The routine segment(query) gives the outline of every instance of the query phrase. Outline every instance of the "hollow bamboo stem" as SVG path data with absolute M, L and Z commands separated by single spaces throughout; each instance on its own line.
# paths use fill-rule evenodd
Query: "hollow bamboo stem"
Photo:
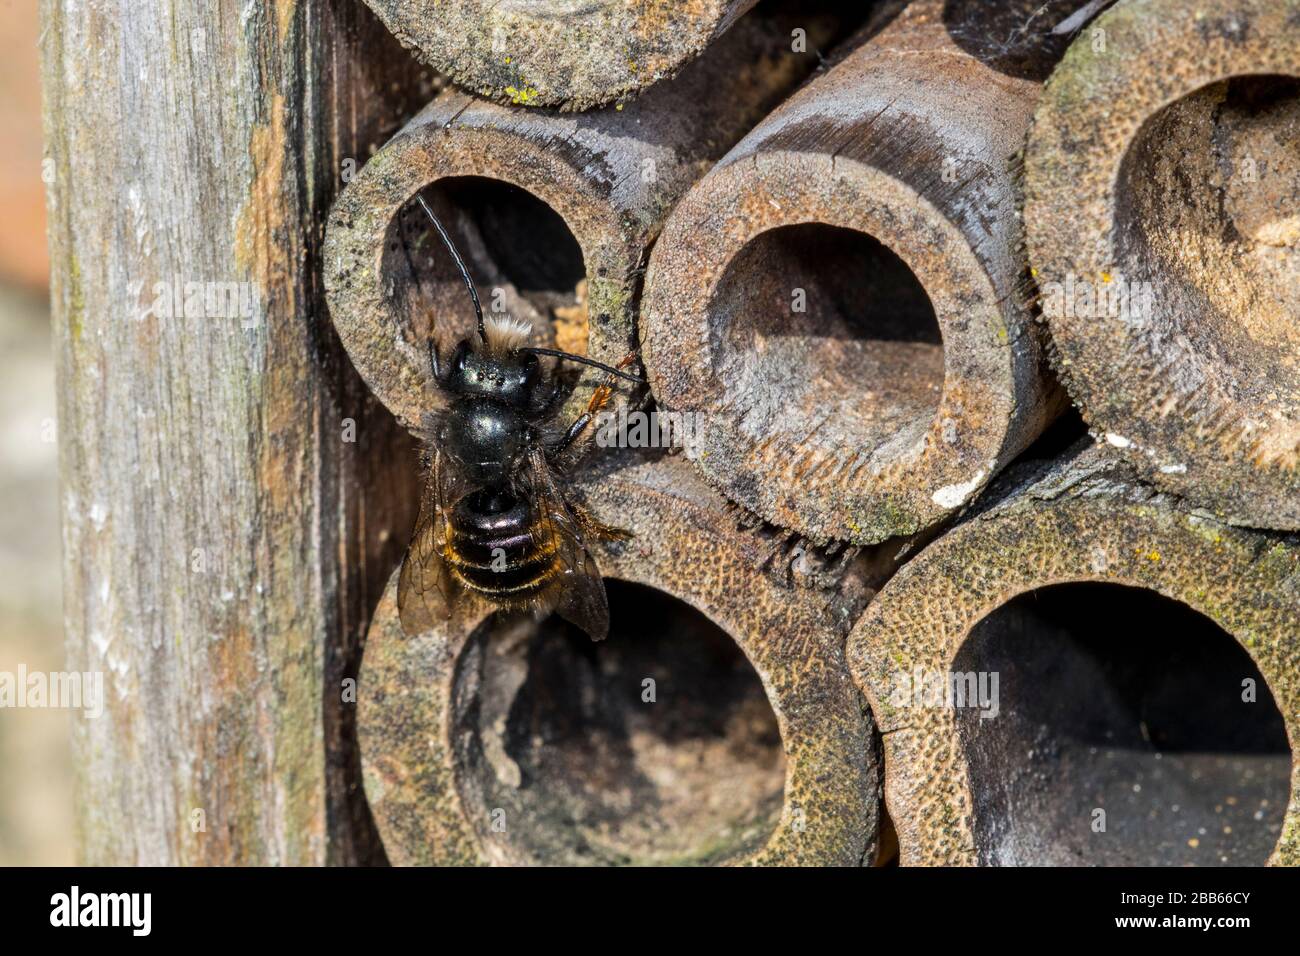
M 1028 305 L 1016 163 L 1051 43 L 1032 32 L 1020 47 L 993 46 L 1002 14 L 989 6 L 925 1 L 880 16 L 830 71 L 800 90 L 735 147 L 679 204 L 656 246 L 647 279 L 644 355 L 656 395 L 668 408 L 700 415 L 705 438 L 701 467 L 712 484 L 765 519 L 819 541 L 837 538 L 865 544 L 919 532 L 961 508 L 1049 422 L 1060 406 Z
M 884 739 L 887 809 L 898 831 L 903 865 L 1026 863 L 1082 864 L 1295 863 L 1300 859 L 1300 772 L 1288 751 L 1300 738 L 1300 685 L 1296 679 L 1294 638 L 1300 625 L 1300 539 L 1278 533 L 1238 529 L 1189 512 L 1174 498 L 1142 484 L 1131 467 L 1096 446 L 1075 447 L 1054 465 L 1020 466 L 990 490 L 989 501 L 932 544 L 885 586 L 855 627 L 846 650 L 854 679 L 867 695 Z M 967 694 L 995 689 L 982 700 L 929 693 L 947 683 Z
M 464 88 L 488 98 L 515 104 L 585 110 L 631 96 L 648 86 L 674 74 L 700 54 L 754 4 L 756 0 L 697 0 L 684 4 L 671 0 L 570 0 L 542 5 L 519 0 L 369 0 L 369 5 L 402 42 L 426 62 Z
M 1300 285 L 1300 138 L 1300 19 L 1286 0 L 1211 0 L 1193 5 L 1171 0 L 1122 0 L 1079 37 L 1050 82 L 1035 120 L 1026 161 L 1028 238 L 1063 381 L 1088 423 L 1149 480 L 1230 522 L 1279 529 L 1300 529 Z
M 792 52 L 784 28 L 769 20 L 747 22 L 730 31 L 711 54 L 628 106 L 579 116 L 508 107 L 450 90 L 437 98 L 357 173 L 332 210 L 326 238 L 327 292 L 333 321 L 356 367 L 376 395 L 409 427 L 439 400 L 429 378 L 426 344 L 433 315 L 436 335 L 446 348 L 471 328 L 472 314 L 462 285 L 440 245 L 402 231 L 414 197 L 423 190 L 468 259 L 486 309 L 534 320 L 539 344 L 559 344 L 613 364 L 636 347 L 633 325 L 647 249 L 674 203 L 723 152 L 817 64 L 815 54 Z M 836 20 L 817 19 L 818 37 L 832 36 Z M 426 229 L 418 215 L 408 225 Z M 531 262 L 529 274 L 514 275 Z
M 867 598 L 866 579 L 852 563 L 816 587 L 791 583 L 773 569 L 770 539 L 737 526 L 737 514 L 678 458 L 618 467 L 583 480 L 580 491 L 598 518 L 634 531 L 631 541 L 603 545 L 595 551 L 611 595 L 612 633 L 595 647 L 584 635 L 558 635 L 550 625 L 485 623 L 480 610 L 424 634 L 403 635 L 395 604 L 396 577 L 381 601 L 368 640 L 359 687 L 359 725 L 367 795 L 390 860 L 398 864 L 567 863 L 727 863 L 855 865 L 874 858 L 879 774 L 869 721 L 841 659 L 844 634 Z M 747 694 L 737 692 L 738 669 L 752 674 Z

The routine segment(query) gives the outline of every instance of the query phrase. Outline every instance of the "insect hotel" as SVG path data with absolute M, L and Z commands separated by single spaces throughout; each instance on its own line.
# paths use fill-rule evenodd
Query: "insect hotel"
M 206 75 L 223 109 L 164 124 L 175 90 L 150 89 L 154 122 L 122 124 L 113 64 L 85 53 L 80 11 L 58 13 L 44 53 L 51 94 L 63 107 L 53 205 L 68 633 L 74 667 L 108 672 L 106 715 L 76 726 L 88 862 L 447 865 L 1262 865 L 1300 862 L 1300 218 L 1300 20 L 1289 0 L 884 0 L 876 3 L 602 0 L 582 5 L 456 0 L 338 0 L 253 14 L 227 44 L 225 21 L 122 23 L 114 43 L 148 70 L 177 30 L 208 29 Z M 195 273 L 253 283 L 253 317 L 217 329 L 171 320 L 116 321 L 137 279 Z M 109 228 L 91 187 L 136 162 L 134 198 Z M 212 557 L 212 572 L 188 570 L 194 548 Z

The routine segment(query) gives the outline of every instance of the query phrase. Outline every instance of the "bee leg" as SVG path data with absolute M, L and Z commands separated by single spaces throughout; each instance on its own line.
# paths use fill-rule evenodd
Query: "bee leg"
M 583 506 L 567 498 L 565 503 L 569 511 L 581 529 L 585 539 L 593 540 L 629 540 L 634 536 L 630 531 L 603 523 Z
M 430 336 L 427 342 L 430 368 L 434 382 L 441 386 L 444 382 L 441 371 L 439 358 L 436 345 L 432 336 Z
M 594 389 L 586 411 L 569 426 L 560 442 L 551 455 L 552 460 L 557 460 L 581 437 L 597 414 L 605 408 L 612 397 L 614 377 L 607 377 L 605 381 Z M 636 354 L 635 352 L 624 357 L 616 367 L 621 370 L 635 362 Z

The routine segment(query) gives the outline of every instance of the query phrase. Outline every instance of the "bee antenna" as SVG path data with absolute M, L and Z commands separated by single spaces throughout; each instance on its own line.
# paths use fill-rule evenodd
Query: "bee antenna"
M 595 360 L 554 349 L 530 346 L 522 348 L 518 351 L 553 357 L 564 360 L 576 362 L 598 368 L 614 376 L 640 384 L 647 384 L 645 379 L 632 375 Z
M 481 341 L 486 342 L 486 334 L 482 309 L 475 287 L 464 262 L 448 234 L 429 206 L 422 194 L 417 196 L 418 202 L 432 223 L 453 258 L 471 298 L 475 310 L 477 325 L 477 330 Z

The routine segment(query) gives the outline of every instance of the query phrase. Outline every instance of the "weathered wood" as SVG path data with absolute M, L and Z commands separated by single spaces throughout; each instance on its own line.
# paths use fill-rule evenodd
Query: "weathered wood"
M 1052 47 L 1039 32 L 1025 32 L 1016 58 L 998 41 L 1006 25 L 999 5 L 918 1 L 903 8 L 887 4 L 831 69 L 795 94 L 725 156 L 674 210 L 653 253 L 645 291 L 643 353 L 656 397 L 669 408 L 701 416 L 704 448 L 699 467 L 723 492 L 767 520 L 811 537 L 871 543 L 929 528 L 963 507 L 1044 428 L 1061 407 L 1032 313 L 1019 212 L 1018 156 L 1040 88 L 1038 60 L 1051 60 Z
M 1254 527 L 1300 529 L 1300 232 L 1300 140 L 1300 20 L 1294 0 L 1121 0 L 1078 38 L 1047 86 L 1026 153 L 1026 227 L 1061 377 L 1086 421 L 1151 481 L 1228 521 Z
M 985 503 L 911 561 L 882 589 L 850 634 L 846 655 L 855 680 L 867 696 L 885 745 L 887 805 L 898 833 L 903 865 L 1264 863 L 1295 864 L 1300 857 L 1300 767 L 1286 750 L 1300 742 L 1300 688 L 1295 637 L 1300 629 L 1300 537 L 1237 528 L 1192 513 L 1177 498 L 1142 484 L 1129 464 L 1085 441 L 1052 464 L 1021 464 L 990 489 Z M 974 707 L 939 703 L 930 689 L 954 674 L 999 674 L 995 719 L 981 720 Z M 1077 588 L 1071 613 L 1050 622 L 1036 616 L 1059 585 Z M 1170 725 L 1181 725 L 1182 739 L 1157 756 Z M 1108 812 L 1105 830 L 1095 830 L 1098 808 Z M 1124 586 L 1124 592 L 1096 590 L 1106 584 Z
M 415 471 L 404 434 L 366 393 L 336 343 L 322 300 L 319 253 L 324 217 L 351 159 L 357 165 L 430 94 L 415 65 L 361 5 L 347 1 L 271 4 L 144 2 L 128 4 L 47 0 L 43 5 L 47 154 L 55 171 L 49 199 L 61 454 L 66 625 L 72 669 L 105 672 L 107 707 L 102 719 L 75 722 L 81 854 L 86 863 L 219 864 L 359 862 L 380 858 L 354 776 L 356 756 L 339 682 L 353 667 L 372 607 L 406 542 Z M 188 313 L 182 300 L 199 290 Z

